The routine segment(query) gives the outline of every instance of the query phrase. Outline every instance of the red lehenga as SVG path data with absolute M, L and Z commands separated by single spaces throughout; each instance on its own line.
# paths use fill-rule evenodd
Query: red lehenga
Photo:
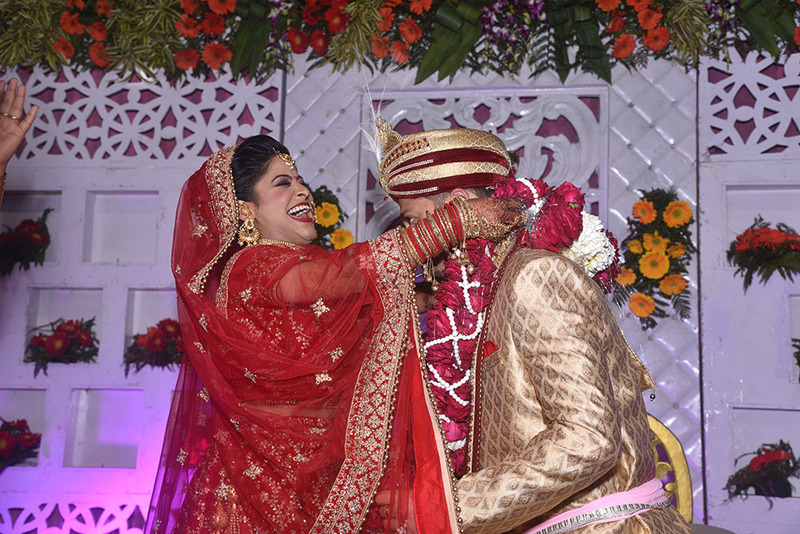
M 448 469 L 434 409 L 421 378 L 413 313 L 412 279 L 394 233 L 338 251 L 327 251 L 314 246 L 257 245 L 243 250 L 235 244 L 237 214 L 230 168 L 233 147 L 216 152 L 185 184 L 177 212 L 172 261 L 177 287 L 179 315 L 186 351 L 171 412 L 145 533 L 349 533 L 381 531 L 381 523 L 371 503 L 378 487 L 391 488 L 403 504 L 414 485 L 415 516 L 420 533 L 458 533 Z M 397 515 L 405 517 L 405 505 Z

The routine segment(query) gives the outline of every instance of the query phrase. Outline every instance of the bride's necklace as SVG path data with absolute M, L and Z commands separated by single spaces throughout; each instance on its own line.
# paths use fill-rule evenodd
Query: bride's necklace
M 284 241 L 276 240 L 262 237 L 259 242 L 259 244 L 272 245 L 290 248 L 299 248 L 299 245 L 292 243 Z

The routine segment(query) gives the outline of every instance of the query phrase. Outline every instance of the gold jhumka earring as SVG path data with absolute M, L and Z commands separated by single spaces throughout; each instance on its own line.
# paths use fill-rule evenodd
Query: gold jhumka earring
M 244 246 L 250 246 L 259 242 L 260 238 L 260 234 L 255 226 L 253 217 L 247 208 L 245 202 L 239 199 L 239 206 L 241 211 L 245 214 L 245 218 L 238 230 L 238 244 Z
M 310 204 L 312 215 L 313 220 L 315 224 L 319 224 L 319 219 L 317 213 L 317 207 L 313 199 L 311 197 Z

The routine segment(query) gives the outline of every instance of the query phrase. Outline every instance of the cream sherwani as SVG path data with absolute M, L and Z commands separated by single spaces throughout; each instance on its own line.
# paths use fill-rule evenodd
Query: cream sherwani
M 479 452 L 480 470 L 465 475 L 456 485 L 465 532 L 487 534 L 509 532 L 521 532 L 557 514 L 612 493 L 628 490 L 655 477 L 654 457 L 640 382 L 641 365 L 633 356 L 600 289 L 575 263 L 557 254 L 541 250 L 521 249 L 508 258 L 488 320 L 487 338 L 495 343 L 499 350 L 483 362 L 480 397 L 482 406 Z M 674 508 L 650 510 L 632 518 L 580 528 L 576 533 L 690 533 L 689 527 Z

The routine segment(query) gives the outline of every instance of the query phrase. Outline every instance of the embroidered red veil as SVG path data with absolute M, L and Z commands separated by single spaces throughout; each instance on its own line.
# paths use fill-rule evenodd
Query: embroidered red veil
M 177 212 L 172 263 L 177 287 L 179 318 L 186 351 L 173 401 L 146 528 L 147 533 L 186 532 L 283 533 L 332 532 L 349 533 L 383 531 L 371 500 L 378 488 L 391 488 L 400 503 L 405 503 L 412 485 L 419 532 L 458 532 L 447 466 L 435 412 L 421 377 L 413 312 L 412 276 L 403 260 L 394 231 L 336 252 L 312 246 L 257 245 L 242 250 L 235 242 L 238 217 L 230 165 L 235 146 L 216 152 L 184 185 Z M 397 517 L 406 518 L 406 506 L 401 504 Z

